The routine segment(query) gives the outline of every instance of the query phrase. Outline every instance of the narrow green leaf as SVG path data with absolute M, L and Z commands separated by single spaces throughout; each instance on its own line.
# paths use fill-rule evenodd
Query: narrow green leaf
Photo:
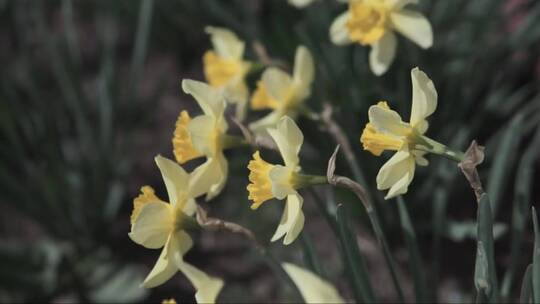
M 368 303 L 376 302 L 373 291 L 369 278 L 368 273 L 363 256 L 359 250 L 357 242 L 348 223 L 348 221 L 345 209 L 343 205 L 339 205 L 337 211 L 337 221 L 339 229 L 340 242 L 345 252 L 346 264 L 346 269 L 351 272 L 354 282 L 353 290 L 359 293 L 358 296 L 361 302 Z
M 493 223 L 493 219 L 491 209 L 491 205 L 488 197 L 485 193 L 479 201 L 477 218 L 478 226 L 477 238 L 478 237 L 476 262 L 475 265 L 475 285 L 480 297 L 483 292 L 487 297 L 490 303 L 497 301 L 498 295 L 498 291 L 494 257 Z
M 521 288 L 520 297 L 520 303 L 530 303 L 532 299 L 532 264 L 529 264 L 527 268 L 523 277 Z
M 514 185 L 515 190 L 514 195 L 511 231 L 511 242 L 510 263 L 504 277 L 501 289 L 501 293 L 503 300 L 509 297 L 520 259 L 524 233 L 529 216 L 531 200 L 531 190 L 533 186 L 534 164 L 540 149 L 540 126 L 536 132 L 535 137 L 521 158 L 518 167 Z
M 532 272 L 532 287 L 534 300 L 533 303 L 540 303 L 540 234 L 537 216 L 536 211 L 534 207 L 532 207 L 532 214 L 533 218 L 534 232 L 535 236 L 533 257 Z
M 323 274 L 322 268 L 316 252 L 313 246 L 313 243 L 310 237 L 305 230 L 300 234 L 300 239 L 303 251 L 304 259 L 305 265 L 306 263 L 307 268 L 319 276 L 323 278 L 325 277 Z
M 505 182 L 509 175 L 508 172 L 512 167 L 514 158 L 516 153 L 521 136 L 521 128 L 523 120 L 523 115 L 519 114 L 514 117 L 505 131 L 499 144 L 489 174 L 489 181 L 486 189 L 491 201 L 491 207 L 493 214 L 496 214 L 501 197 L 505 189 L 506 182 Z
M 413 275 L 415 293 L 417 302 L 427 302 L 426 293 L 427 289 L 426 278 L 424 271 L 424 267 L 415 232 L 413 227 L 403 198 L 400 195 L 397 199 L 398 208 L 401 225 L 404 235 L 409 255 L 410 270 Z
M 137 83 L 138 84 L 145 60 L 148 47 L 154 3 L 154 0 L 141 0 L 140 4 L 139 15 L 135 39 L 135 43 L 131 60 L 130 74 L 131 76 L 129 84 L 129 100 L 136 96 L 135 91 Z

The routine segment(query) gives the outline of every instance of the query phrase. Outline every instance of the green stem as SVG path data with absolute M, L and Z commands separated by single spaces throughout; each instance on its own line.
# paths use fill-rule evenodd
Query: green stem
M 245 139 L 241 137 L 226 134 L 222 136 L 221 142 L 221 146 L 222 144 L 223 149 L 227 149 L 239 147 L 244 146 L 251 146 L 251 144 Z
M 458 162 L 462 162 L 464 158 L 464 154 L 460 151 L 456 151 L 451 149 L 444 145 L 436 141 L 424 136 L 421 136 L 420 144 L 415 146 L 415 149 L 439 155 L 451 160 Z
M 297 189 L 303 188 L 316 185 L 321 185 L 329 183 L 326 176 L 312 175 L 296 174 L 298 175 L 295 175 L 293 183 Z

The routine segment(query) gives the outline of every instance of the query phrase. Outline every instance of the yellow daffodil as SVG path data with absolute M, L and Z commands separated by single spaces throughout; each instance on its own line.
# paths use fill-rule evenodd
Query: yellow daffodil
M 286 115 L 294 119 L 302 109 L 303 103 L 311 94 L 311 84 L 314 79 L 314 65 L 312 55 L 306 47 L 300 46 L 296 51 L 293 76 L 277 68 L 273 67 L 268 68 L 263 72 L 261 80 L 257 83 L 257 88 L 251 99 L 251 108 L 255 110 L 272 109 L 271 113 L 250 125 L 251 130 L 257 133 L 264 132 L 266 128 L 275 126 L 282 116 Z
M 155 160 L 160 170 L 168 193 L 169 203 L 163 201 L 156 196 L 152 188 L 148 186 L 143 187 L 139 196 L 134 199 L 134 206 L 131 218 L 131 231 L 128 236 L 136 243 L 151 249 L 163 248 L 156 264 L 142 284 L 145 288 L 152 288 L 164 283 L 180 270 L 191 282 L 196 290 L 195 299 L 200 303 L 213 303 L 222 288 L 224 282 L 220 279 L 211 277 L 183 260 L 184 255 L 193 246 L 193 241 L 186 231 L 196 225 L 193 216 L 196 210 L 196 204 L 194 200 L 194 180 L 175 162 L 157 155 Z
M 177 304 L 176 300 L 172 298 L 170 299 L 163 300 L 161 304 Z
M 245 78 L 252 64 L 243 60 L 245 43 L 238 38 L 234 33 L 227 29 L 208 26 L 205 30 L 210 36 L 211 41 L 213 45 L 213 50 L 206 51 L 203 57 L 204 72 L 206 79 L 210 85 L 221 90 L 227 101 L 236 104 L 236 112 L 237 118 L 241 120 L 244 118 L 248 99 L 249 91 L 245 82 Z
M 220 91 L 202 82 L 191 80 L 183 80 L 182 85 L 184 92 L 193 96 L 205 114 L 192 119 L 187 111 L 182 111 L 178 118 L 172 141 L 176 160 L 181 164 L 193 159 L 205 156 L 208 160 L 196 169 L 192 174 L 195 182 L 194 195 L 197 196 L 207 193 L 206 199 L 209 200 L 218 195 L 226 183 L 228 172 L 228 163 L 223 153 L 223 149 L 231 147 L 234 141 L 240 140 L 226 134 L 228 126 L 224 117 L 225 105 L 224 98 Z
M 324 177 L 313 176 L 300 174 L 299 158 L 298 156 L 303 140 L 303 134 L 293 120 L 285 115 L 279 122 L 276 128 L 269 128 L 268 133 L 276 143 L 286 166 L 271 164 L 263 160 L 260 156 L 259 151 L 254 153 L 253 158 L 249 163 L 248 168 L 250 171 L 249 177 L 250 183 L 247 187 L 249 194 L 249 199 L 253 201 L 251 208 L 255 210 L 261 206 L 265 201 L 275 198 L 281 200 L 286 199 L 285 208 L 279 225 L 271 241 L 275 241 L 285 236 L 283 243 L 287 245 L 293 242 L 297 237 L 301 231 L 304 225 L 304 215 L 302 211 L 303 198 L 299 194 L 296 189 L 309 185 L 326 182 Z
M 339 294 L 336 288 L 329 283 L 313 273 L 307 270 L 290 263 L 282 263 L 282 266 L 299 290 L 303 298 L 306 303 L 345 303 L 344 299 Z
M 372 72 L 377 75 L 381 75 L 386 72 L 394 59 L 397 45 L 396 31 L 400 33 L 424 49 L 430 48 L 433 43 L 433 35 L 432 28 L 428 20 L 421 14 L 415 11 L 403 8 L 408 4 L 417 3 L 417 0 L 350 0 L 348 10 L 336 18 L 330 28 L 330 37 L 333 43 L 340 45 L 355 43 L 372 46 L 369 56 L 369 62 Z
M 458 162 L 463 159 L 463 154 L 452 150 L 444 145 L 424 136 L 428 128 L 427 117 L 434 113 L 437 106 L 437 93 L 434 85 L 430 78 L 418 68 L 414 68 L 411 72 L 412 84 L 412 106 L 410 119 L 408 123 L 403 121 L 398 113 L 390 109 L 386 102 L 380 102 L 376 105 L 369 108 L 369 121 L 366 125 L 360 139 L 364 149 L 379 157 L 385 150 L 397 151 L 381 168 L 377 176 L 377 189 L 382 190 L 389 189 L 385 199 L 391 198 L 406 193 L 415 173 L 415 164 L 422 166 L 428 165 L 428 161 L 423 157 L 427 153 L 432 153 L 444 156 Z

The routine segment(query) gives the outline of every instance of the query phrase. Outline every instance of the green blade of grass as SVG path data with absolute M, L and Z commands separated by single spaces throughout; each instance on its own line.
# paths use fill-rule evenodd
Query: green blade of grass
M 486 189 L 492 204 L 491 207 L 493 215 L 497 214 L 498 207 L 503 193 L 505 189 L 505 182 L 509 175 L 508 172 L 512 168 L 513 162 L 521 136 L 521 128 L 523 120 L 523 115 L 517 114 L 512 120 L 502 136 L 501 142 L 499 144 L 496 155 L 489 173 L 489 181 Z
M 321 277 L 325 277 L 323 273 L 321 265 L 316 252 L 313 246 L 313 243 L 310 237 L 305 230 L 300 234 L 300 239 L 303 251 L 304 261 L 308 269 L 309 269 L 316 274 Z
M 514 188 L 515 189 L 512 215 L 511 238 L 511 244 L 510 263 L 504 277 L 501 289 L 501 295 L 503 299 L 507 299 L 510 294 L 518 265 L 519 265 L 524 232 L 528 220 L 531 201 L 531 189 L 533 185 L 534 167 L 535 162 L 540 149 L 540 126 L 536 132 L 534 139 L 521 158 L 519 162 Z
M 478 204 L 477 225 L 478 232 L 477 233 L 477 253 L 475 265 L 475 273 L 474 277 L 475 281 L 475 286 L 478 292 L 478 297 L 483 297 L 484 294 L 490 302 L 496 302 L 498 297 L 498 291 L 494 257 L 493 223 L 493 219 L 490 202 L 488 195 L 484 194 L 480 199 Z
M 413 275 L 415 293 L 417 302 L 426 302 L 426 292 L 427 290 L 426 279 L 424 271 L 424 266 L 422 262 L 422 257 L 421 257 L 415 232 L 413 227 L 403 198 L 400 195 L 397 199 L 398 208 L 401 225 L 405 239 L 409 255 L 410 270 Z
M 345 209 L 343 205 L 339 205 L 337 211 L 337 221 L 339 229 L 340 242 L 344 250 L 346 261 L 346 267 L 349 272 L 350 270 L 354 283 L 353 288 L 358 301 L 366 303 L 371 303 L 375 301 L 372 287 L 369 278 L 368 273 L 363 256 L 360 252 L 358 246 L 356 239 L 349 225 Z
M 520 303 L 530 303 L 532 299 L 532 264 L 530 264 L 527 268 L 523 277 L 520 294 Z
M 540 303 L 540 234 L 537 216 L 536 211 L 534 207 L 532 207 L 532 211 L 534 230 L 534 250 L 533 254 L 532 275 L 532 279 L 533 301 L 535 303 Z

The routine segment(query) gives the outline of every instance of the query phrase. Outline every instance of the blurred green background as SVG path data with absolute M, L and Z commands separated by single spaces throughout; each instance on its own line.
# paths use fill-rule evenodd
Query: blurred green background
M 203 79 L 201 57 L 211 44 L 203 29 L 207 25 L 228 27 L 247 42 L 247 58 L 257 60 L 251 44 L 259 40 L 271 56 L 291 64 L 298 44 L 306 45 L 314 55 L 317 74 L 308 106 L 319 112 L 326 101 L 333 105 L 335 118 L 347 132 L 362 171 L 353 175 L 344 159 L 339 158 L 337 173 L 366 180 L 399 267 L 398 273 L 408 300 L 413 300 L 413 274 L 395 200 L 385 201 L 374 185 L 376 173 L 387 157 L 377 158 L 362 150 L 359 140 L 369 106 L 383 99 L 408 118 L 411 96 L 410 70 L 417 65 L 433 79 L 439 95 L 439 107 L 430 120 L 428 136 L 463 151 L 474 138 L 486 147 L 486 161 L 480 167 L 481 178 L 495 208 L 497 269 L 500 283 L 509 300 L 517 298 L 525 266 L 531 261 L 532 241 L 529 208 L 539 199 L 540 111 L 540 1 L 531 0 L 421 0 L 417 8 L 429 17 L 434 29 L 434 47 L 425 51 L 400 36 L 396 60 L 385 76 L 377 77 L 370 72 L 367 61 L 368 49 L 359 46 L 337 47 L 328 40 L 328 29 L 333 19 L 347 7 L 333 0 L 319 0 L 301 11 L 279 0 L 199 0 L 65 1 L 0 0 L 0 302 L 141 302 L 175 298 L 180 302 L 193 301 L 193 288 L 180 273 L 164 285 L 148 291 L 138 287 L 160 254 L 132 243 L 127 236 L 133 199 L 142 185 L 152 185 L 163 198 L 167 197 L 153 157 L 158 154 L 172 158 L 171 137 L 179 110 L 199 111 L 194 101 L 180 90 L 182 78 Z M 247 199 L 247 166 L 251 150 L 229 151 L 230 175 L 226 189 L 214 202 L 202 203 L 212 216 L 235 222 L 253 230 L 270 255 L 263 255 L 242 237 L 226 232 L 203 232 L 195 237 L 195 247 L 187 254 L 187 260 L 227 282 L 219 300 L 224 302 L 299 301 L 299 296 L 275 268 L 275 259 L 315 268 L 336 286 L 346 299 L 354 300 L 337 239 L 316 206 L 313 193 L 306 191 L 306 226 L 301 238 L 289 247 L 268 241 L 279 220 L 282 203 L 268 203 L 254 213 Z M 475 223 L 476 205 L 473 193 L 453 162 L 430 155 L 430 167 L 420 167 L 404 199 L 417 235 L 427 295 L 443 301 L 470 301 L 474 291 Z M 341 202 L 350 213 L 349 222 L 371 275 L 370 279 L 379 300 L 395 300 L 388 271 L 359 202 L 351 194 L 338 190 L 335 202 L 328 187 L 319 187 L 315 193 L 331 206 Z M 323 174 L 336 142 L 314 122 L 301 118 L 299 123 L 307 139 L 302 151 L 302 165 L 306 172 Z M 248 78 L 253 89 L 259 73 Z

